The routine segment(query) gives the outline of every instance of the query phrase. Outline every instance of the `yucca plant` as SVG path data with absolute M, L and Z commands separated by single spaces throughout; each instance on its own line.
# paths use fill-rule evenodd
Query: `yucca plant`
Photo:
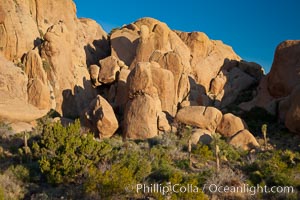
M 267 147 L 267 124 L 263 124 L 261 128 L 262 133 L 264 138 L 264 143 L 266 149 Z

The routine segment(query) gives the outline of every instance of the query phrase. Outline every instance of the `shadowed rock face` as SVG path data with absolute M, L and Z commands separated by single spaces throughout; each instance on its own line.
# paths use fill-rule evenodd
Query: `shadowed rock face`
M 299 58 L 300 54 L 300 40 L 289 40 L 285 41 L 278 45 L 275 52 L 274 59 L 268 78 L 268 87 L 269 91 L 272 96 L 277 98 L 281 97 L 288 96 L 296 85 L 300 84 L 300 62 Z
M 249 110 L 255 106 L 262 107 L 270 113 L 277 116 L 280 122 L 283 122 L 286 126 L 291 132 L 300 133 L 299 127 L 298 126 L 300 122 L 299 115 L 299 97 L 300 74 L 299 75 L 300 67 L 300 62 L 299 58 L 300 52 L 300 40 L 288 40 L 279 44 L 276 49 L 272 66 L 269 74 L 262 78 L 258 87 L 257 88 L 257 95 L 252 101 L 243 103 L 239 106 L 245 110 Z
M 287 128 L 291 131 L 295 133 L 300 133 L 300 83 L 298 86 L 294 88 L 290 96 L 285 100 L 287 103 L 287 109 L 284 116 L 284 121 Z M 281 110 L 280 111 L 284 110 L 284 108 L 280 108 L 283 109 Z

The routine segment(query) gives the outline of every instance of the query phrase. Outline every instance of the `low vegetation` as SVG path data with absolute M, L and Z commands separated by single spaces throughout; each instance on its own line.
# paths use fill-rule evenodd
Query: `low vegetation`
M 198 144 L 192 146 L 189 153 L 188 141 L 193 127 L 184 126 L 179 133 L 167 133 L 145 141 L 125 141 L 117 135 L 110 139 L 99 140 L 94 138 L 92 134 L 83 130 L 78 121 L 65 128 L 60 124 L 43 119 L 35 131 L 28 133 L 28 150 L 24 146 L 24 134 L 11 135 L 9 126 L 4 123 L 0 124 L 1 137 L 0 144 L 0 199 L 100 199 L 147 199 L 151 197 L 157 199 L 209 199 L 213 198 L 230 199 L 298 199 L 297 192 L 300 188 L 300 153 L 290 150 L 276 150 L 275 148 L 265 149 L 251 153 L 236 149 L 229 145 L 224 139 L 217 135 L 211 145 Z M 251 186 L 261 185 L 276 186 L 294 186 L 295 192 L 290 194 L 263 194 L 235 193 L 223 194 L 210 192 L 205 186 L 210 184 L 236 186 L 247 184 Z M 172 184 L 179 184 L 183 186 L 192 185 L 199 188 L 198 192 L 175 193 L 169 192 L 165 194 L 157 192 L 152 193 L 137 191 L 136 184 L 143 184 L 148 185 L 158 184 L 162 187 Z M 220 169 L 216 169 L 216 145 L 219 149 Z

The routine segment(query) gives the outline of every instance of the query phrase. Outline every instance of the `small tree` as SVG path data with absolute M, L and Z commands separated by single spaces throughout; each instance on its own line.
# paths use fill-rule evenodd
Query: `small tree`
M 111 146 L 105 141 L 101 142 L 95 141 L 92 133 L 82 134 L 81 132 L 80 123 L 77 119 L 74 124 L 72 124 L 65 128 L 59 123 L 45 125 L 40 142 L 33 144 L 34 154 L 40 158 L 39 163 L 41 171 L 45 174 L 49 182 L 57 184 L 62 182 L 67 183 L 80 181 L 81 179 L 91 168 L 95 168 L 101 159 L 104 159 L 106 154 L 111 151 Z

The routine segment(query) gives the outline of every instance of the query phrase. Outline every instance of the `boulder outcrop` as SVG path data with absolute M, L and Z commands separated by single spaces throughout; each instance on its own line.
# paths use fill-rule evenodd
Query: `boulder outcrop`
M 0 54 L 0 97 L 1 95 L 0 102 L 0 119 L 4 119 L 10 121 L 15 121 L 30 122 L 45 115 L 49 110 L 41 110 L 34 106 L 28 103 L 28 95 L 27 90 L 28 78 L 22 69 L 16 66 L 16 65 L 9 61 Z M 29 98 L 34 97 L 33 95 Z
M 243 124 L 241 119 L 231 114 L 222 114 L 221 109 L 233 103 L 241 91 L 248 89 L 263 79 L 263 69 L 257 64 L 244 61 L 235 53 L 231 47 L 219 41 L 209 39 L 204 33 L 198 32 L 187 33 L 172 30 L 164 23 L 152 18 L 142 18 L 133 23 L 114 30 L 108 36 L 94 20 L 76 17 L 76 7 L 73 1 L 47 0 L 34 1 L 6 0 L 0 7 L 0 61 L 4 63 L 1 67 L 6 67 L 1 72 L 0 92 L 4 96 L 3 102 L 0 106 L 7 106 L 1 110 L 0 116 L 14 120 L 29 121 L 36 119 L 52 109 L 60 113 L 62 118 L 77 118 L 81 115 L 82 123 L 89 127 L 102 138 L 110 137 L 121 127 L 124 137 L 132 139 L 143 139 L 150 138 L 163 133 L 171 131 L 171 124 L 174 119 L 178 122 L 190 125 L 211 133 L 218 131 L 225 137 L 231 137 L 246 128 Z M 24 107 L 15 114 L 8 114 L 17 111 L 13 106 L 20 107 Z M 199 138 L 199 134 L 193 133 L 194 137 Z M 29 115 L 23 114 L 28 111 Z
M 288 97 L 287 104 L 288 109 L 287 110 L 284 117 L 285 121 L 284 121 L 287 128 L 292 132 L 300 134 L 300 83 L 298 86 L 294 88 L 290 96 Z
M 124 137 L 134 139 L 144 139 L 153 137 L 158 134 L 158 114 L 162 111 L 161 107 L 161 103 L 159 99 L 157 90 L 154 86 L 152 78 L 151 67 L 151 63 L 147 62 L 140 62 L 130 73 L 127 79 L 129 100 L 126 105 L 124 113 L 123 132 Z
M 94 20 L 86 19 L 77 19 L 76 14 L 76 6 L 72 0 L 61 1 L 57 0 L 45 1 L 47 0 L 35 1 L 7 0 L 2 3 L 0 7 L 0 52 L 7 59 L 20 66 L 25 64 L 29 81 L 28 87 L 29 97 L 29 102 L 41 109 L 48 109 L 53 108 L 61 114 L 71 118 L 78 117 L 82 109 L 86 107 L 89 103 L 96 95 L 96 91 L 92 89 L 89 79 L 89 74 L 87 68 L 90 64 L 94 64 L 105 57 L 109 55 L 110 48 L 107 39 L 107 35 L 99 25 Z M 38 49 L 33 55 L 32 48 Z M 31 96 L 36 93 L 36 97 Z
M 175 118 L 177 121 L 185 124 L 195 126 L 199 128 L 208 130 L 212 132 L 216 131 L 217 127 L 220 122 L 222 118 L 222 112 L 217 109 L 213 107 L 195 106 L 188 106 L 190 107 L 185 107 L 179 110 Z
M 300 76 L 299 72 L 300 68 L 300 63 L 299 59 L 300 51 L 300 40 L 288 40 L 279 44 L 276 49 L 272 66 L 270 72 L 268 76 L 268 89 L 271 95 L 276 98 L 281 97 L 288 96 L 296 85 L 300 84 Z
M 278 117 L 279 121 L 284 122 L 287 127 L 293 132 L 298 132 L 296 127 L 298 123 L 297 116 L 297 100 L 297 88 L 300 82 L 299 70 L 300 41 L 298 40 L 288 40 L 279 44 L 276 49 L 272 66 L 269 74 L 262 78 L 259 85 L 256 90 L 256 95 L 251 101 L 240 104 L 239 107 L 243 109 L 248 111 L 253 108 L 257 106 L 263 108 L 273 115 Z
M 246 129 L 241 131 L 240 132 L 233 136 L 229 142 L 229 144 L 233 145 L 234 147 L 243 149 L 244 150 L 249 150 L 257 148 L 260 146 L 253 135 L 247 130 Z
M 100 138 L 108 138 L 112 136 L 116 131 L 119 127 L 117 119 L 111 106 L 104 98 L 99 95 L 90 103 L 90 104 L 88 108 L 85 111 L 82 117 L 83 117 L 84 124 L 85 124 L 93 130 L 98 133 Z
M 240 131 L 246 129 L 247 127 L 241 118 L 238 117 L 230 113 L 226 113 L 228 114 L 224 114 L 220 123 L 217 128 L 217 132 L 221 134 L 222 136 L 226 137 L 230 137 L 234 135 Z

